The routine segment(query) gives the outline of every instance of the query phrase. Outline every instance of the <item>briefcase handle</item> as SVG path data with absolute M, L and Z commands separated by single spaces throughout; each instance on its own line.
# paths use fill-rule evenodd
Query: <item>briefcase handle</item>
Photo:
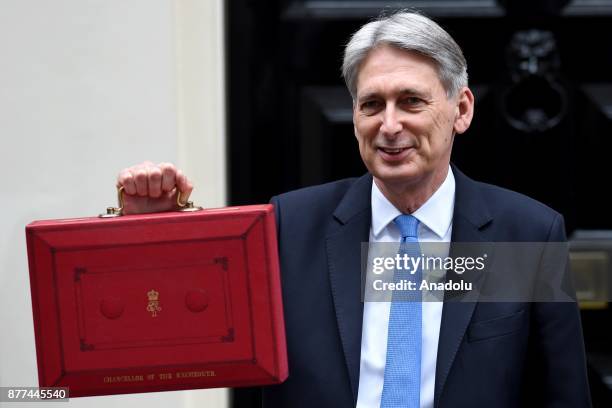
M 106 213 L 100 214 L 99 217 L 102 218 L 109 218 L 118 217 L 123 215 L 124 199 L 124 186 L 119 186 L 117 190 L 118 200 L 118 207 L 107 207 Z M 188 212 L 199 211 L 203 209 L 201 206 L 195 206 L 192 201 L 181 202 L 181 193 L 179 190 L 178 192 L 176 201 L 179 208 L 178 211 L 184 212 Z

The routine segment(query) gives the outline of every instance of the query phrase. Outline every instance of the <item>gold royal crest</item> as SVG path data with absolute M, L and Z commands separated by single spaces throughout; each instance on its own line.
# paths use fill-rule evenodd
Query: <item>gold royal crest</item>
M 159 292 L 158 292 L 153 289 L 148 292 L 147 291 L 148 300 L 148 304 L 146 309 L 147 311 L 152 313 L 152 317 L 156 317 L 158 312 L 160 312 L 162 309 L 160 305 L 159 296 Z

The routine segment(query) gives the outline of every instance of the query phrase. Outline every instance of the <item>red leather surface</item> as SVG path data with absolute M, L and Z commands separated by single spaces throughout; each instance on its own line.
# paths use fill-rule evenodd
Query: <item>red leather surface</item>
M 33 222 L 26 227 L 39 377 L 40 386 L 68 386 L 72 397 L 80 396 L 200 388 L 275 384 L 285 380 L 288 374 L 274 213 L 271 205 L 261 205 L 207 210 L 190 213 L 167 213 L 131 216 L 107 219 L 93 218 Z

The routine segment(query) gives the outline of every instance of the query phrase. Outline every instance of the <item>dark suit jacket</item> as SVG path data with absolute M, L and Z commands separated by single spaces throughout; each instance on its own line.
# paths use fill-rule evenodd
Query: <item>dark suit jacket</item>
M 289 379 L 281 385 L 264 388 L 262 393 L 263 407 L 355 407 L 359 378 L 363 305 L 361 300 L 360 243 L 368 241 L 371 221 L 371 174 L 360 178 L 344 180 L 291 192 L 272 198 L 277 217 L 283 294 L 289 361 Z M 590 401 L 579 312 L 575 303 L 474 303 L 454 302 L 443 305 L 435 383 L 435 407 L 589 407 Z M 551 209 L 520 194 L 471 180 L 453 166 L 456 183 L 456 195 L 453 222 L 452 241 L 463 242 L 565 241 L 563 218 Z

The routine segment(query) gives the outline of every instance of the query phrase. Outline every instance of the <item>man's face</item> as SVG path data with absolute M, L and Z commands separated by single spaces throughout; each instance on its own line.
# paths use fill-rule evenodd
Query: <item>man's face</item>
M 361 156 L 370 173 L 386 186 L 400 188 L 421 183 L 442 182 L 448 168 L 454 134 L 465 131 L 471 119 L 471 104 L 466 124 L 464 112 L 465 92 L 469 93 L 467 104 L 474 101 L 466 87 L 456 96 L 449 99 L 437 73 L 436 67 L 432 61 L 418 54 L 383 45 L 372 50 L 361 65 L 357 80 L 357 98 L 354 103 L 353 118 Z

